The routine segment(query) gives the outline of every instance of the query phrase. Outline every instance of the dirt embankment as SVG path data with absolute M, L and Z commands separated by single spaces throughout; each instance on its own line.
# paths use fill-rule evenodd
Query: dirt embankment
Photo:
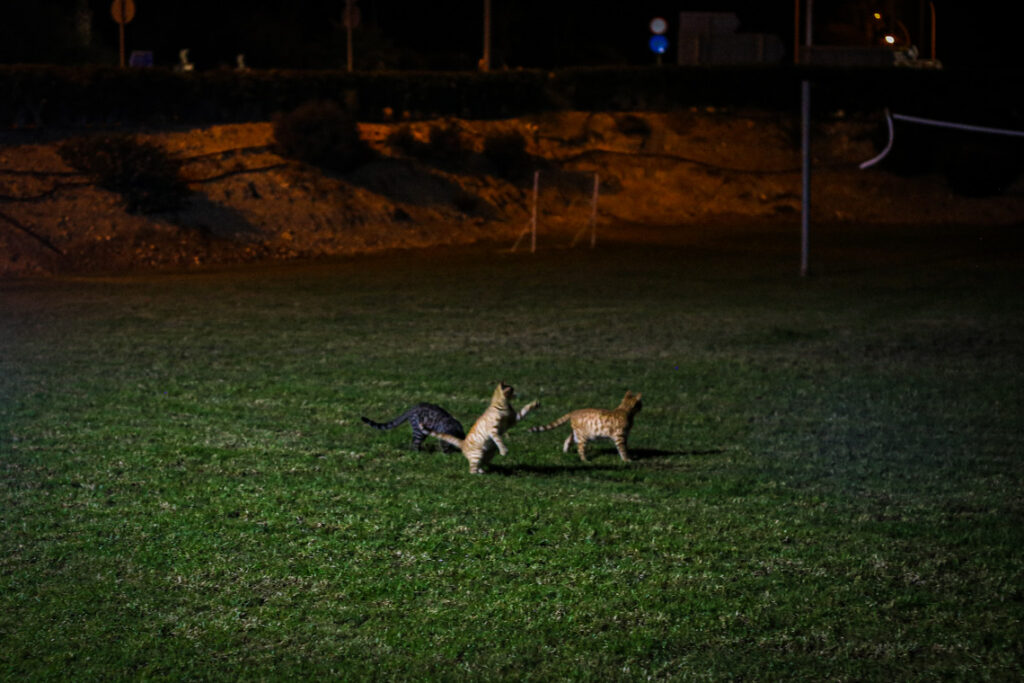
M 480 154 L 486 137 L 513 129 L 524 135 L 533 167 L 541 169 L 537 224 L 543 243 L 570 243 L 596 221 L 598 233 L 625 239 L 651 239 L 651 233 L 634 226 L 662 226 L 657 237 L 685 244 L 735 224 L 797 225 L 800 211 L 800 156 L 792 119 L 772 115 L 728 112 L 686 111 L 664 114 L 561 113 L 506 121 L 445 121 L 458 129 L 468 153 L 456 164 L 407 157 L 388 142 L 392 132 L 404 124 L 423 142 L 440 122 L 360 125 L 362 134 L 379 154 L 374 161 L 345 176 L 332 175 L 275 154 L 270 123 L 223 125 L 185 130 L 138 133 L 185 160 L 184 173 L 193 194 L 177 213 L 148 216 L 127 213 L 120 198 L 68 167 L 57 154 L 58 136 L 13 132 L 0 136 L 0 276 L 174 269 L 269 260 L 308 259 L 392 249 L 491 241 L 514 243 L 532 221 L 533 174 L 511 179 Z M 814 130 L 813 220 L 826 223 L 1012 225 L 1024 219 L 1024 189 L 1019 182 L 998 197 L 968 198 L 953 194 L 941 176 L 902 177 L 878 167 L 862 172 L 857 164 L 875 155 L 882 121 L 835 121 Z M 599 179 L 595 216 L 593 174 Z

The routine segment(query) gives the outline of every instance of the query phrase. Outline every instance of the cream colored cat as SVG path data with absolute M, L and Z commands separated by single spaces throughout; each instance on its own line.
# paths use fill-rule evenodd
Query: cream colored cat
M 539 432 L 552 429 L 571 421 L 572 432 L 564 443 L 563 452 L 568 452 L 570 446 L 575 440 L 581 460 L 586 461 L 586 445 L 589 440 L 600 438 L 609 438 L 614 441 L 622 461 L 629 461 L 627 446 L 627 438 L 633 424 L 634 417 L 642 407 L 641 394 L 627 391 L 619 406 L 613 410 L 595 409 L 579 409 L 571 412 L 544 426 L 536 426 L 529 429 L 530 432 Z
M 480 474 L 493 457 L 495 449 L 503 455 L 509 453 L 500 436 L 518 422 L 531 410 L 539 405 L 539 401 L 533 401 L 517 412 L 509 402 L 514 395 L 513 387 L 500 381 L 495 390 L 488 407 L 472 426 L 463 440 L 448 434 L 430 431 L 430 435 L 459 448 L 469 462 L 469 471 L 473 474 Z

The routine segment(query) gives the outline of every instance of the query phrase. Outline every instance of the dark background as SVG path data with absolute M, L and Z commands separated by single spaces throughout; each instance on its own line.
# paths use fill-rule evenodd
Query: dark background
M 741 31 L 779 34 L 791 61 L 794 36 L 794 0 L 719 0 L 672 2 L 649 0 L 592 1 L 572 0 L 492 0 L 492 68 L 553 68 L 582 65 L 649 64 L 656 60 L 647 48 L 650 18 L 661 15 L 670 22 L 668 63 L 673 62 L 679 11 L 737 11 Z M 190 60 L 201 70 L 234 65 L 236 54 L 245 53 L 247 65 L 256 68 L 337 68 L 345 65 L 344 0 L 136 0 L 136 18 L 127 26 L 127 50 L 152 50 L 158 67 L 177 64 L 179 50 L 188 47 Z M 357 0 L 362 22 L 355 32 L 355 66 L 360 69 L 473 69 L 482 55 L 483 0 Z M 0 63 L 117 63 L 118 31 L 110 16 L 110 0 L 8 0 L 0 18 Z M 1011 3 L 936 1 L 937 57 L 947 66 L 1018 65 L 1018 26 L 1008 18 Z M 816 43 L 843 41 L 843 23 L 877 8 L 900 18 L 925 57 L 930 49 L 928 3 L 922 0 L 815 0 Z

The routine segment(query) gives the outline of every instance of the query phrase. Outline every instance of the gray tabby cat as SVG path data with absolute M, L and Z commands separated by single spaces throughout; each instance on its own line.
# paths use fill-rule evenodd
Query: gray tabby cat
M 412 429 L 413 438 L 411 444 L 413 449 L 419 451 L 423 441 L 431 432 L 444 433 L 460 439 L 464 438 L 465 434 L 462 424 L 444 409 L 431 403 L 422 402 L 413 406 L 387 423 L 376 422 L 364 416 L 360 419 L 369 426 L 382 430 L 390 430 L 408 421 Z M 447 453 L 458 450 L 447 442 L 441 442 L 442 450 Z

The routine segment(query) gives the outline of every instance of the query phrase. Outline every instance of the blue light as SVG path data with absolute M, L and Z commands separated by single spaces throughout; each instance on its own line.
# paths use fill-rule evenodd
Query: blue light
M 649 40 L 649 44 L 650 50 L 656 54 L 663 54 L 666 52 L 668 45 L 668 39 L 663 35 L 652 35 Z

